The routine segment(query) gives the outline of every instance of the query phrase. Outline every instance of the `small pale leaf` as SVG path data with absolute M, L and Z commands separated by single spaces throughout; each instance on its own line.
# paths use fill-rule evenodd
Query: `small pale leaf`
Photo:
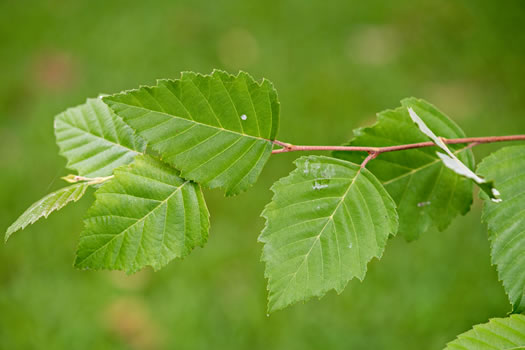
M 525 349 L 525 315 L 511 315 L 510 317 L 504 318 L 495 318 L 484 324 L 476 325 L 470 330 L 458 336 L 457 339 L 447 344 L 446 350 L 514 350 Z
M 440 230 L 444 230 L 456 215 L 468 213 L 472 200 L 472 184 L 469 180 L 449 169 L 445 166 L 432 147 L 384 153 L 368 163 L 366 167 L 379 179 L 396 203 L 399 216 L 399 233 L 409 240 L 417 239 L 421 233 L 425 232 L 434 225 Z M 378 122 L 370 127 L 354 130 L 355 138 L 348 144 L 355 146 L 373 146 L 380 147 L 415 143 L 428 141 L 427 137 L 419 130 L 410 117 L 407 108 L 412 108 L 431 131 L 447 138 L 461 138 L 465 136 L 462 130 L 452 121 L 428 102 L 413 98 L 409 98 L 401 101 L 402 107 L 392 110 L 384 111 L 378 114 Z M 467 167 L 473 167 L 474 161 L 471 150 L 462 145 L 450 145 L 452 151 Z M 367 154 L 355 152 L 334 152 L 334 156 L 356 163 L 361 163 Z
M 145 151 L 146 145 L 143 139 L 134 134 L 133 130 L 109 109 L 101 100 L 97 99 L 88 99 L 85 104 L 69 109 L 55 117 L 55 132 L 57 144 L 60 149 L 60 153 L 68 160 L 67 167 L 77 171 L 79 175 L 89 177 L 110 176 L 116 167 L 130 163 L 137 154 Z
M 242 72 L 235 76 L 219 71 L 214 71 L 210 76 L 191 73 L 183 73 L 181 78 L 176 80 L 160 80 L 155 87 L 146 87 L 103 98 L 108 105 L 146 140 L 151 147 L 160 154 L 163 160 L 181 170 L 181 176 L 199 183 L 210 188 L 224 188 L 228 196 L 242 192 L 254 184 L 270 155 L 276 135 L 279 121 L 279 104 L 276 93 L 271 83 L 267 79 L 258 84 L 246 73 Z
M 388 237 L 396 233 L 398 224 L 394 201 L 376 178 L 367 170 L 346 161 L 326 157 L 311 156 L 299 158 L 295 163 L 297 167 L 290 175 L 280 180 L 271 187 L 274 194 L 272 202 L 267 205 L 262 215 L 266 220 L 266 225 L 259 239 L 264 245 L 262 259 L 266 264 L 265 274 L 268 279 L 269 301 L 269 311 L 275 311 L 295 302 L 306 300 L 314 296 L 321 297 L 329 290 L 334 289 L 340 294 L 350 279 L 356 277 L 362 281 L 366 273 L 368 262 L 375 257 L 380 258 L 384 250 Z
M 485 199 L 482 215 L 482 220 L 488 224 L 492 261 L 497 267 L 499 278 L 503 283 L 506 292 L 513 307 L 513 312 L 525 312 L 525 306 L 525 145 L 520 145 L 500 149 L 484 159 L 478 166 L 478 172 L 490 180 L 494 180 L 500 191 L 501 203 L 495 203 L 485 195 L 481 196 Z
M 80 268 L 125 270 L 129 273 L 135 272 L 146 266 L 152 266 L 156 271 L 173 259 L 184 257 L 196 246 L 203 246 L 207 240 L 209 224 L 209 214 L 199 185 L 191 181 L 182 179 L 177 170 L 149 156 L 138 155 L 133 164 L 115 169 L 114 178 L 105 183 L 95 194 L 96 200 L 88 212 L 85 222 L 85 228 L 81 235 L 75 265 Z
M 465 164 L 459 160 L 453 152 L 452 153 L 440 137 L 436 136 L 425 123 L 410 106 L 408 109 L 410 117 L 418 126 L 421 131 L 426 135 L 441 149 L 447 153 L 445 154 L 438 152 L 436 153 L 439 157 L 448 168 L 460 175 L 470 179 L 474 182 L 495 201 L 499 201 L 498 196 L 499 192 L 494 188 L 493 183 L 480 177 L 469 168 Z
M 7 241 L 12 234 L 17 231 L 24 228 L 29 225 L 34 223 L 42 217 L 47 218 L 49 214 L 60 209 L 70 202 L 79 200 L 84 194 L 89 185 L 86 183 L 80 183 L 62 188 L 54 192 L 47 195 L 29 207 L 7 230 L 5 240 Z

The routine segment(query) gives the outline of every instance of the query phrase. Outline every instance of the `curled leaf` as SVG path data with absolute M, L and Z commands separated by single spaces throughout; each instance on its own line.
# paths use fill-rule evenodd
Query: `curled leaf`
M 502 201 L 498 197 L 500 192 L 496 189 L 495 189 L 492 181 L 487 181 L 476 174 L 462 162 L 457 157 L 447 146 L 440 137 L 436 136 L 419 116 L 414 111 L 411 107 L 408 107 L 408 111 L 411 118 L 418 126 L 421 131 L 426 135 L 441 149 L 447 153 L 445 154 L 438 152 L 436 153 L 446 166 L 458 174 L 472 180 L 495 202 Z

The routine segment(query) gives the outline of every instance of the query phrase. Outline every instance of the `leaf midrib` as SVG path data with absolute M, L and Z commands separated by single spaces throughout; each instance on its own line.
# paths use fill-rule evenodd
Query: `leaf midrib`
M 271 143 L 273 140 L 242 133 L 220 127 L 210 125 L 199 122 L 193 119 L 189 119 L 167 113 L 166 112 L 158 111 L 139 106 L 121 102 L 113 101 L 115 100 L 110 100 L 117 104 L 125 106 L 129 108 L 136 108 L 147 112 L 148 113 L 158 113 L 172 118 L 181 120 L 200 125 L 206 127 L 218 130 L 224 132 L 235 134 L 243 137 L 247 137 L 262 141 Z
M 306 261 L 313 248 L 317 243 L 324 232 L 329 223 L 333 221 L 333 217 L 338 210 L 340 206 L 344 201 L 349 192 L 359 175 L 363 168 L 360 167 L 353 178 L 338 204 L 336 206 L 331 215 L 327 217 L 328 219 L 318 235 L 317 236 L 309 237 L 311 238 L 315 237 L 315 239 L 311 246 L 309 250 L 305 255 L 303 260 L 290 279 L 289 286 L 294 278 L 295 279 L 297 274 L 303 265 Z M 309 281 L 309 274 L 307 269 L 307 281 Z M 324 270 L 322 267 L 321 271 L 324 276 Z

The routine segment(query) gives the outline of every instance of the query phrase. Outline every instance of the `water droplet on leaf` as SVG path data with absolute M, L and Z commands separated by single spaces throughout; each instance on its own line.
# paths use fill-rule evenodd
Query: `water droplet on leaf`
M 312 189 L 317 190 L 318 190 L 328 187 L 328 184 L 322 184 L 317 181 L 315 181 L 313 187 L 312 185 Z
M 307 160 L 305 160 L 304 167 L 305 167 L 303 171 L 305 173 L 303 174 L 308 174 L 309 172 L 309 161 Z
M 329 165 L 325 167 L 321 170 L 321 175 L 326 178 L 330 179 L 331 177 L 335 175 L 335 171 L 332 165 Z

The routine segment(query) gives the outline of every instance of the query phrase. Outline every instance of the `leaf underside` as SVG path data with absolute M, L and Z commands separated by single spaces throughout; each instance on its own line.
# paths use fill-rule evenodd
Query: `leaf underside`
M 525 349 L 525 315 L 511 315 L 510 317 L 504 318 L 496 318 L 492 319 L 487 323 L 474 326 L 472 329 L 458 336 L 457 339 L 447 344 L 446 350 L 512 350 Z
M 310 156 L 300 158 L 295 162 L 297 169 L 271 186 L 274 193 L 272 202 L 267 205 L 262 215 L 266 220 L 266 225 L 259 239 L 264 245 L 262 259 L 266 264 L 265 274 L 268 279 L 269 301 L 269 311 L 275 311 L 295 302 L 306 300 L 314 296 L 320 297 L 332 288 L 341 293 L 348 281 L 355 277 L 362 280 L 365 275 L 368 262 L 375 257 L 379 258 L 382 254 L 389 236 L 395 234 L 397 229 L 397 216 L 394 202 L 380 183 L 369 171 L 349 162 L 327 157 Z
M 472 185 L 470 181 L 447 168 L 436 154 L 436 149 L 431 147 L 384 153 L 367 164 L 367 168 L 379 179 L 396 203 L 399 216 L 399 233 L 408 240 L 415 240 L 432 226 L 436 226 L 440 230 L 444 230 L 455 216 L 468 213 L 472 200 Z M 465 136 L 462 130 L 451 120 L 429 103 L 415 98 L 409 98 L 401 101 L 402 107 L 392 110 L 387 110 L 378 114 L 378 122 L 373 126 L 355 130 L 355 138 L 348 144 L 354 146 L 362 145 L 380 147 L 429 141 L 422 133 L 410 118 L 407 108 L 411 107 L 433 132 L 447 138 L 461 138 Z M 450 150 L 471 169 L 474 164 L 472 152 L 463 145 L 451 145 Z M 360 164 L 367 154 L 354 152 L 333 152 L 335 157 Z
M 80 176 L 95 177 L 112 175 L 113 169 L 119 166 L 131 163 L 136 155 L 145 151 L 146 145 L 143 139 L 134 134 L 134 131 L 117 116 L 99 99 L 88 99 L 85 104 L 69 109 L 55 117 L 55 129 L 56 141 L 62 155 L 67 159 L 67 167 L 77 171 Z
M 191 181 L 182 179 L 176 170 L 149 156 L 136 156 L 135 162 L 130 165 L 115 169 L 115 177 L 96 191 L 96 201 L 90 209 L 85 220 L 85 228 L 81 235 L 75 265 L 80 268 L 125 270 L 129 273 L 133 273 L 148 265 L 157 270 L 173 259 L 185 256 L 196 246 L 203 246 L 207 239 L 209 224 L 209 214 L 199 185 Z
M 7 230 L 5 240 L 7 241 L 11 234 L 28 226 L 43 217 L 47 218 L 49 214 L 62 208 L 70 202 L 79 200 L 84 194 L 89 185 L 86 183 L 78 183 L 58 190 L 47 195 L 29 207 Z
M 499 278 L 503 283 L 506 292 L 513 307 L 513 312 L 525 312 L 525 145 L 519 145 L 500 149 L 484 159 L 478 167 L 478 172 L 490 180 L 494 180 L 500 192 L 502 203 L 493 203 L 486 195 L 482 196 L 485 200 L 481 219 L 488 224 L 492 261 L 497 267 Z
M 235 76 L 219 71 L 215 71 L 210 75 L 201 75 L 193 73 L 183 73 L 179 80 L 159 80 L 155 87 L 145 87 L 106 97 L 102 99 L 121 117 L 145 139 L 150 147 L 159 153 L 164 161 L 181 170 L 181 176 L 199 183 L 207 187 L 225 189 L 228 196 L 242 192 L 254 184 L 270 155 L 277 132 L 279 120 L 279 104 L 276 93 L 271 83 L 264 79 L 259 85 L 247 74 L 242 72 Z

